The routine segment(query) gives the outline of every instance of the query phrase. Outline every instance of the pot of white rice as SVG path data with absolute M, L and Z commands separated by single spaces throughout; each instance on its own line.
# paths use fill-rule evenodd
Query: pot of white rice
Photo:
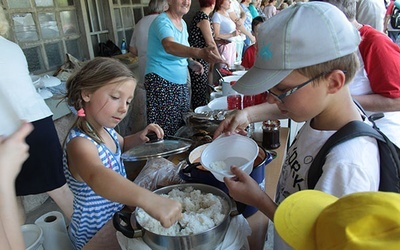
M 229 225 L 231 216 L 236 215 L 237 211 L 232 209 L 232 202 L 229 196 L 221 190 L 210 185 L 194 183 L 180 184 L 164 187 L 153 192 L 178 201 L 182 204 L 183 212 L 183 216 L 181 220 L 169 228 L 165 228 L 156 220 L 151 217 L 142 209 L 138 208 L 131 214 L 120 212 L 115 213 L 113 220 L 114 227 L 128 237 L 141 237 L 148 246 L 153 249 L 175 249 L 179 250 L 184 249 L 190 250 L 195 249 L 211 249 L 222 242 Z

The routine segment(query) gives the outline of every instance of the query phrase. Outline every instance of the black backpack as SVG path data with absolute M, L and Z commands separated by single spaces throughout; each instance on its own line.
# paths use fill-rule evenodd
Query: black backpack
M 111 57 L 113 56 L 122 54 L 121 50 L 120 49 L 115 43 L 110 40 L 107 40 L 105 43 L 100 41 L 99 46 L 98 56 L 107 57 Z
M 394 5 L 392 13 L 390 19 L 390 21 L 392 28 L 399 29 L 400 29 L 400 9 Z
M 375 120 L 383 117 L 382 113 L 378 114 L 374 114 L 368 118 L 373 123 L 373 127 L 360 121 L 354 121 L 350 122 L 341 128 L 330 137 L 322 147 L 311 164 L 308 174 L 308 188 L 313 190 L 322 173 L 322 167 L 325 162 L 325 157 L 334 146 L 353 138 L 360 136 L 370 136 L 377 139 L 380 157 L 380 177 L 379 190 L 382 191 L 395 192 L 400 193 L 400 149 L 387 138 L 386 135 L 379 130 L 374 121 Z

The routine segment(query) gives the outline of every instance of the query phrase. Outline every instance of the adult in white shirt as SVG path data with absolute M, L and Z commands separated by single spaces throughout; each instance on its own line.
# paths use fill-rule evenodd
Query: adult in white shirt
M 246 18 L 246 15 L 243 9 L 240 4 L 237 0 L 231 0 L 231 3 L 230 8 L 228 11 L 230 18 L 235 22 L 237 30 L 238 30 L 242 33 L 240 37 L 240 39 L 235 40 L 236 44 L 236 51 L 237 51 L 235 63 L 240 65 L 242 58 L 242 54 L 244 46 L 244 42 L 247 36 L 251 40 L 251 44 L 255 43 L 255 38 L 251 33 L 251 31 L 247 30 L 244 25 L 244 22 Z
M 229 0 L 216 0 L 215 11 L 212 17 L 212 23 L 214 31 L 215 37 L 217 39 L 223 39 L 231 41 L 231 43 L 223 44 L 218 45 L 219 54 L 224 57 L 226 61 L 229 66 L 233 66 L 235 64 L 236 56 L 239 52 L 236 45 L 238 43 L 242 43 L 243 41 L 239 33 L 236 29 L 236 25 L 231 19 L 228 13 L 232 2 Z
M 27 61 L 21 48 L 16 44 L 3 37 L 8 33 L 9 25 L 6 19 L 2 8 L 0 8 L 0 114 L 2 114 L 2 121 L 0 124 L 0 136 L 8 135 L 15 131 L 19 124 L 19 120 L 24 120 L 33 124 L 34 129 L 31 134 L 27 137 L 26 142 L 30 147 L 29 152 L 30 156 L 24 163 L 20 172 L 16 179 L 16 195 L 21 196 L 47 192 L 62 210 L 68 219 L 72 216 L 73 207 L 72 209 L 73 196 L 67 185 L 63 171 L 62 158 L 62 151 L 59 139 L 52 118 L 52 112 L 46 104 L 43 99 L 36 91 L 29 74 Z
M 148 42 L 148 33 L 150 25 L 157 16 L 168 9 L 168 2 L 165 0 L 151 0 L 148 5 L 149 9 L 149 14 L 145 16 L 135 25 L 133 34 L 129 46 L 129 52 L 138 57 L 138 67 L 137 84 L 131 110 L 127 116 L 132 118 L 126 119 L 126 126 L 130 133 L 134 133 L 143 130 L 147 126 L 146 93 L 144 86 L 144 79 L 146 63 L 146 58 Z

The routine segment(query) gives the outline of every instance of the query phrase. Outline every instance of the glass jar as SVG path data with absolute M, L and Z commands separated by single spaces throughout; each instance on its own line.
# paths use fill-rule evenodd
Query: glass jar
M 278 120 L 268 120 L 263 123 L 263 137 L 262 146 L 266 149 L 275 149 L 280 147 L 280 121 Z

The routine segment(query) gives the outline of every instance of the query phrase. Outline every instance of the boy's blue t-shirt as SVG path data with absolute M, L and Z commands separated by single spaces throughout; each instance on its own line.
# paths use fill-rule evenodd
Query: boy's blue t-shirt
M 178 30 L 171 21 L 165 12 L 159 15 L 152 23 L 149 29 L 148 42 L 147 58 L 145 74 L 154 73 L 171 82 L 179 84 L 187 84 L 187 57 L 180 57 L 167 53 L 162 45 L 162 39 L 169 37 L 173 37 L 174 41 L 183 45 L 189 46 L 188 37 L 187 26 L 184 20 L 182 20 L 182 31 Z

